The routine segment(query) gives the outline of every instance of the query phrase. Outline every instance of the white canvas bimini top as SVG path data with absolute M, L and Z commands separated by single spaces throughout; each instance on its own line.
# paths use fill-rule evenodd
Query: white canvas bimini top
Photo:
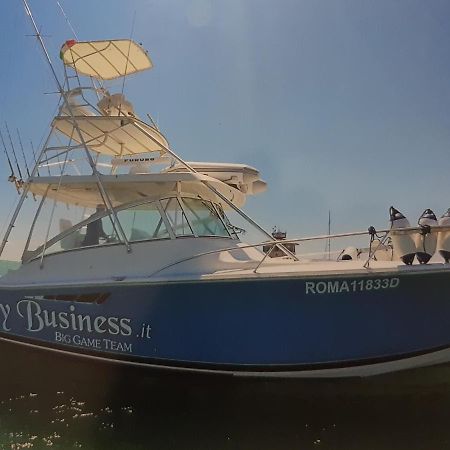
M 164 153 L 169 144 L 163 135 L 156 129 L 133 117 L 111 116 L 74 116 L 74 118 L 67 116 L 57 116 L 54 120 L 53 124 L 55 128 L 69 138 L 81 144 L 78 129 L 79 130 L 88 148 L 96 152 L 104 155 L 121 156 L 157 151 Z M 78 131 L 74 126 L 74 119 L 76 122 Z
M 152 68 L 152 63 L 145 49 L 133 41 L 128 39 L 122 40 L 114 40 L 94 41 L 78 42 L 74 40 L 69 40 L 61 47 L 60 56 L 66 66 L 70 66 L 80 74 L 103 80 L 110 80 Z

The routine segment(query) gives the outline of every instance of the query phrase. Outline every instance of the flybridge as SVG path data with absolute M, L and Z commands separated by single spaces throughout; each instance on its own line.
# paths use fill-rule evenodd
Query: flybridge
M 122 224 L 118 214 L 123 205 L 133 205 L 137 202 L 157 201 L 156 208 L 165 208 L 166 198 L 177 198 L 176 202 L 170 202 L 169 212 L 174 214 L 174 224 L 169 224 L 165 209 L 160 215 L 166 229 L 174 229 L 173 238 L 180 228 L 185 232 L 189 229 L 197 236 L 196 222 L 205 218 L 224 227 L 226 236 L 233 236 L 234 228 L 226 224 L 224 209 L 232 209 L 272 240 L 270 235 L 240 209 L 244 204 L 247 196 L 263 192 L 266 186 L 256 169 L 246 165 L 215 163 L 187 163 L 171 149 L 168 141 L 152 119 L 147 123 L 139 118 L 131 102 L 126 99 L 123 92 L 110 93 L 105 82 L 138 73 L 152 68 L 152 62 L 146 50 L 130 39 L 87 41 L 67 40 L 61 48 L 60 55 L 64 70 L 64 83 L 60 82 L 28 5 L 23 1 L 61 95 L 61 105 L 57 114 L 53 119 L 48 137 L 38 155 L 36 164 L 22 190 L 22 194 L 0 248 L 1 255 L 29 191 L 39 201 L 23 255 L 37 247 L 36 229 L 44 233 L 41 256 L 42 265 L 48 244 L 68 228 L 76 228 L 76 224 L 85 223 L 85 217 L 99 213 L 99 208 L 103 209 L 110 220 L 115 243 L 125 244 L 127 251 L 131 251 L 130 243 L 136 235 L 128 223 Z M 82 209 L 77 217 L 55 207 L 50 204 Z M 41 225 L 45 209 L 49 209 L 50 218 L 47 225 Z M 203 200 L 205 204 L 181 200 L 181 196 Z M 187 211 L 188 205 L 201 209 L 195 213 Z M 162 225 L 158 225 L 155 236 L 159 236 Z M 150 170 L 155 165 L 161 165 L 157 171 Z M 62 242 L 62 248 L 74 247 Z M 190 221 L 188 217 L 192 213 L 194 218 Z M 139 231 L 139 236 L 148 235 Z

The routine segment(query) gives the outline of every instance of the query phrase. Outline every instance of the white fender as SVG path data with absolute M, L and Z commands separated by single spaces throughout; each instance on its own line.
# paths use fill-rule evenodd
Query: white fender
M 450 263 L 450 231 L 442 231 L 438 233 L 437 242 L 437 249 L 439 253 L 444 259 L 446 263 Z M 450 226 L 450 208 L 442 216 L 439 220 L 438 223 L 439 226 Z
M 420 264 L 424 264 L 428 263 L 431 258 L 436 251 L 437 241 L 437 233 L 432 233 L 424 234 L 418 233 L 414 235 L 416 247 L 416 255 L 418 260 Z M 426 209 L 419 218 L 418 223 L 419 226 L 427 226 L 432 227 L 437 226 L 438 222 L 434 213 L 431 209 Z
M 391 234 L 391 238 L 393 246 L 394 256 L 393 260 L 399 260 L 408 265 L 412 265 L 416 252 L 416 246 L 413 237 L 409 234 L 395 235 L 397 234 Z M 404 215 L 393 207 L 391 205 L 390 212 L 391 229 L 410 227 L 410 223 Z

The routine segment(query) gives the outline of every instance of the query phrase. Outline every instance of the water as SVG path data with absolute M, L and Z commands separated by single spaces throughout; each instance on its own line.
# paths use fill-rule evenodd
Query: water
M 393 385 L 389 388 L 371 383 L 307 383 L 295 381 L 266 381 L 172 375 L 161 373 L 143 376 L 141 372 L 121 372 L 105 366 L 96 367 L 89 363 L 80 364 L 69 361 L 52 367 L 47 360 L 39 367 L 40 356 L 29 359 L 30 366 L 21 368 L 15 363 L 3 365 L 0 388 L 0 448 L 9 449 L 31 448 L 144 449 L 348 449 L 445 449 L 450 447 L 449 407 L 450 403 L 450 390 L 447 386 L 436 389 L 418 388 L 412 383 L 403 393 Z

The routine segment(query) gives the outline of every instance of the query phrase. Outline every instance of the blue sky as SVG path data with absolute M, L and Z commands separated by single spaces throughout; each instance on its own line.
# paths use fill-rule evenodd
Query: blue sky
M 388 225 L 388 208 L 392 203 L 415 223 L 423 210 L 430 207 L 439 215 L 450 206 L 450 5 L 449 1 L 391 0 L 277 0 L 110 0 L 106 1 L 60 0 L 81 40 L 129 37 L 135 16 L 133 37 L 148 49 L 154 63 L 154 70 L 134 77 L 127 82 L 126 92 L 142 117 L 148 111 L 157 119 L 175 151 L 187 160 L 241 162 L 256 166 L 270 186 L 267 193 L 249 200 L 245 211 L 269 229 L 275 224 L 288 231 L 290 236 L 326 233 L 328 210 L 332 211 L 333 231 L 366 229 L 370 225 L 381 227 Z M 11 129 L 20 128 L 24 141 L 38 143 L 46 131 L 57 101 L 57 96 L 43 94 L 56 90 L 36 42 L 26 35 L 32 32 L 20 0 L 9 0 L 3 7 L 0 19 L 0 52 L 2 63 L 0 74 L 0 120 L 7 120 Z M 73 37 L 55 1 L 29 0 L 36 19 L 47 39 L 51 55 L 59 71 L 58 53 L 61 43 Z M 0 221 L 2 225 L 17 194 L 7 180 L 9 170 L 2 153 L 0 173 L 1 192 Z

